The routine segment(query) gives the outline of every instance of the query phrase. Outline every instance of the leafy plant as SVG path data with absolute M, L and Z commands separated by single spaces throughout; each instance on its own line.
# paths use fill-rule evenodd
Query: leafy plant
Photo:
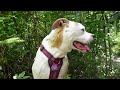
M 31 77 L 29 76 L 25 76 L 25 71 L 23 71 L 23 72 L 19 74 L 15 74 L 15 76 L 13 76 L 13 79 L 27 79 Z
M 71 74 L 67 74 L 66 79 L 71 79 Z
M 24 42 L 24 40 L 22 40 L 18 37 L 14 38 L 10 38 L 3 41 L 0 41 L 0 44 L 10 44 L 15 43 Z
M 119 33 L 118 31 L 117 36 L 114 41 L 115 44 L 113 48 L 113 51 L 120 56 L 120 31 Z

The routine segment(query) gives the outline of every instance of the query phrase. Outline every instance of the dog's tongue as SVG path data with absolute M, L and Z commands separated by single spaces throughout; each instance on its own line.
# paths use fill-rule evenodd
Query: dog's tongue
M 90 50 L 90 47 L 89 49 L 88 45 L 80 43 L 80 42 L 75 41 L 74 44 L 74 46 L 78 49 L 86 52 Z

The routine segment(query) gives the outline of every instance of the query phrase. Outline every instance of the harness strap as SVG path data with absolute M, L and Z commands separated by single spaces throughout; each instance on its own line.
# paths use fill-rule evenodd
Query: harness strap
M 45 55 L 48 59 L 48 63 L 50 67 L 50 72 L 49 79 L 57 79 L 62 65 L 63 64 L 63 60 L 62 59 L 64 58 L 55 58 L 45 49 L 43 45 L 41 45 L 40 49 Z
M 50 75 L 49 79 L 57 79 L 62 65 L 63 63 L 62 59 L 60 58 L 57 59 L 51 58 L 52 59 L 47 62 L 49 62 L 50 70 Z
M 45 55 L 48 59 L 51 59 L 53 56 L 45 49 L 43 45 L 42 46 L 41 44 L 40 49 Z

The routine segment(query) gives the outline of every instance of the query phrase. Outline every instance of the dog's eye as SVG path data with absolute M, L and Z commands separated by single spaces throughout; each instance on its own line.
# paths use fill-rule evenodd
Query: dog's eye
M 84 29 L 80 29 L 83 31 L 84 31 Z

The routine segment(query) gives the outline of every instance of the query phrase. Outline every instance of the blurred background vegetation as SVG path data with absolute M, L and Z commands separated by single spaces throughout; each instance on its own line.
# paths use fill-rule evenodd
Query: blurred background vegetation
M 95 34 L 95 38 L 93 42 L 91 43 L 90 48 L 91 46 L 91 51 L 87 53 L 82 53 L 77 51 L 73 51 L 70 53 L 68 53 L 69 63 L 70 61 L 69 71 L 67 77 L 69 79 L 116 79 L 120 78 L 120 64 L 119 66 L 120 56 L 120 11 L 0 11 L 0 78 L 3 79 L 12 79 L 14 75 L 15 75 L 20 78 L 26 78 L 33 79 L 31 68 L 34 61 L 34 58 L 36 54 L 37 50 L 40 45 L 42 40 L 46 35 L 50 33 L 52 23 L 57 19 L 62 17 L 75 21 L 80 22 L 85 26 L 87 31 L 91 33 Z

